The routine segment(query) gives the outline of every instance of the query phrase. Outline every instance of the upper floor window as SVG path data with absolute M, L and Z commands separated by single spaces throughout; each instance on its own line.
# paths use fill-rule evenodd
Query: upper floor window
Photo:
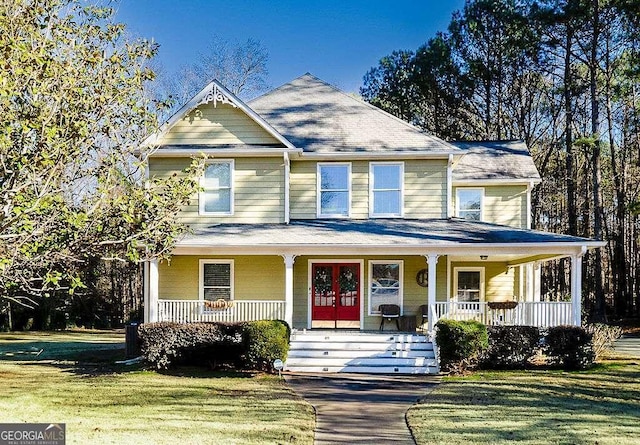
M 370 163 L 370 216 L 377 217 L 389 217 L 402 216 L 403 210 L 403 187 L 404 167 L 403 163 Z
M 484 195 L 483 189 L 475 188 L 458 188 L 456 194 L 456 217 L 478 221 L 482 220 L 483 195 Z
M 319 163 L 317 168 L 318 186 L 317 209 L 318 216 L 323 217 L 348 217 L 350 213 L 351 189 L 351 164 L 340 163 L 322 164 Z
M 205 215 L 231 215 L 233 212 L 233 177 L 234 163 L 232 160 L 224 161 L 215 160 L 206 164 L 203 176 L 200 181 L 202 189 L 199 195 L 199 213 Z

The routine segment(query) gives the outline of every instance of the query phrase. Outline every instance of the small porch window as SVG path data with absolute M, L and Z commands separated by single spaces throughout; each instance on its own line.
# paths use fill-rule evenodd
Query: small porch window
M 230 160 L 228 161 L 218 161 L 208 162 L 205 167 L 204 173 L 200 181 L 200 186 L 203 188 L 199 195 L 199 213 L 202 215 L 229 215 L 233 214 L 233 178 L 234 162 Z
M 215 301 L 221 299 L 229 301 L 233 299 L 233 260 L 200 260 L 200 299 L 207 301 Z
M 370 216 L 375 217 L 395 217 L 402 216 L 403 210 L 403 187 L 404 163 L 376 163 L 370 163 Z
M 477 221 L 481 221 L 483 218 L 483 206 L 484 190 L 480 188 L 458 188 L 456 192 L 456 217 Z
M 471 303 L 484 301 L 484 268 L 454 268 L 454 276 L 455 300 L 464 303 Z
M 403 262 L 399 260 L 395 261 L 383 260 L 373 260 L 369 262 L 369 315 L 380 315 L 379 306 L 382 304 L 394 304 L 399 306 L 402 312 L 403 296 Z
M 317 212 L 319 217 L 348 217 L 350 213 L 351 189 L 351 164 L 347 163 L 333 163 L 329 164 L 318 164 L 317 171 L 318 190 L 317 203 Z

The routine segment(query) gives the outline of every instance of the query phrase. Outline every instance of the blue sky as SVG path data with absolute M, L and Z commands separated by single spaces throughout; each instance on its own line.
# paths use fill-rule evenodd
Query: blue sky
M 269 75 L 267 82 L 272 87 L 276 87 L 308 72 L 348 92 L 357 91 L 364 75 L 382 57 L 398 49 L 414 50 L 440 30 L 446 29 L 453 11 L 462 8 L 464 0 L 369 1 L 353 0 L 301 0 L 297 1 L 229 0 L 225 1 L 205 0 L 172 1 L 164 0 L 120 0 L 116 19 L 127 24 L 130 32 L 139 37 L 152 38 L 161 45 L 158 58 L 165 70 L 172 74 L 180 66 L 197 60 L 198 54 L 205 51 L 213 35 L 226 39 L 243 42 L 250 38 L 259 40 L 269 53 Z

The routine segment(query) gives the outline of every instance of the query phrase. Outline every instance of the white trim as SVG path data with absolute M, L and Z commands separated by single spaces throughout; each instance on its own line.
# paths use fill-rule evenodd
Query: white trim
M 455 200 L 455 216 L 460 218 L 460 204 L 459 191 L 480 191 L 480 217 L 479 221 L 481 222 L 485 221 L 484 215 L 484 211 L 485 191 L 484 187 L 456 187 Z
M 453 187 L 477 187 L 499 185 L 503 186 L 506 185 L 519 185 L 526 186 L 532 183 L 535 185 L 540 183 L 543 181 L 540 179 L 529 179 L 525 178 L 521 179 L 515 179 L 506 178 L 502 179 L 479 179 L 457 180 L 453 179 Z
M 447 175 L 446 179 L 447 183 L 446 206 L 446 213 L 445 211 L 446 218 L 451 218 L 453 214 L 452 207 L 452 203 L 453 199 L 452 195 L 453 191 L 453 179 L 452 181 L 453 173 L 453 156 L 451 153 L 448 158 L 447 169 Z
M 199 300 L 204 302 L 204 266 L 207 264 L 230 264 L 230 301 L 234 300 L 235 283 L 234 270 L 234 259 L 214 259 L 209 258 L 205 259 L 199 259 Z
M 312 324 L 312 274 L 313 264 L 318 263 L 332 264 L 339 263 L 344 263 L 359 264 L 360 268 L 359 274 L 360 278 L 360 318 L 359 322 L 360 326 L 360 330 L 364 330 L 364 282 L 363 278 L 364 272 L 364 259 L 339 259 L 325 258 L 327 259 L 310 258 L 307 262 L 307 285 L 308 289 L 307 296 L 307 328 L 311 330 Z
M 148 322 L 154 322 L 158 321 L 158 311 L 159 289 L 159 283 L 158 260 L 153 260 L 149 262 L 148 278 L 149 280 L 148 303 L 149 303 L 148 310 Z
M 204 195 L 209 191 L 218 190 L 223 189 L 219 187 L 216 189 L 205 187 L 206 180 L 203 171 L 203 176 L 199 178 L 199 183 L 203 190 L 198 193 L 198 200 L 199 216 L 230 216 L 234 215 L 235 176 L 235 159 L 210 159 L 205 162 L 205 170 L 207 165 L 214 164 L 229 164 L 230 172 L 230 184 L 229 188 L 230 192 L 229 212 L 209 212 L 205 211 L 205 204 Z
M 453 292 L 451 296 L 452 301 L 458 301 L 458 272 L 479 272 L 480 274 L 479 302 L 485 302 L 485 267 L 454 267 L 454 277 Z
M 532 180 L 527 186 L 526 197 L 526 228 L 531 230 L 532 224 L 532 190 L 535 184 Z
M 362 160 L 397 160 L 399 157 L 406 160 L 411 159 L 448 159 L 450 154 L 461 156 L 459 152 L 455 150 L 449 151 L 426 152 L 422 151 L 396 151 L 374 152 L 360 151 L 362 152 L 336 152 L 332 151 L 324 152 L 304 152 L 300 153 L 301 160 L 316 160 L 328 162 L 331 160 L 351 160 L 355 159 Z
M 183 148 L 160 148 L 151 153 L 150 157 L 156 158 L 169 157 L 190 157 L 194 155 L 220 156 L 249 157 L 280 157 L 283 153 L 287 153 L 295 154 L 300 152 L 300 149 L 279 148 L 267 147 L 249 147 L 242 145 L 238 148 L 215 148 L 208 146 L 199 146 L 193 149 Z
M 291 165 L 289 156 L 286 152 L 283 154 L 284 164 L 284 220 L 285 224 L 289 224 L 290 220 L 290 187 L 291 179 L 290 181 L 291 173 Z
M 379 316 L 380 312 L 373 312 L 371 309 L 371 285 L 373 278 L 373 265 L 378 264 L 399 264 L 399 297 L 400 315 L 403 315 L 404 287 L 404 260 L 392 259 L 386 259 L 382 260 L 369 260 L 368 263 L 367 286 L 367 316 Z
M 316 212 L 317 218 L 337 219 L 344 218 L 351 218 L 352 196 L 352 162 L 320 162 L 316 164 Z M 348 167 L 347 174 L 347 191 L 348 195 L 347 204 L 347 215 L 339 214 L 322 214 L 321 211 L 321 167 Z M 338 190 L 341 191 L 345 190 Z
M 369 163 L 369 218 L 376 218 L 404 217 L 404 197 L 405 167 L 404 169 L 405 164 L 403 161 L 389 162 L 373 161 Z M 400 170 L 399 174 L 400 185 L 399 190 L 395 189 L 388 189 L 374 190 L 374 183 L 375 179 L 374 170 L 374 166 L 398 166 Z M 400 199 L 399 205 L 400 211 L 399 213 L 375 213 L 374 198 L 374 191 L 399 191 L 400 195 L 399 199 Z

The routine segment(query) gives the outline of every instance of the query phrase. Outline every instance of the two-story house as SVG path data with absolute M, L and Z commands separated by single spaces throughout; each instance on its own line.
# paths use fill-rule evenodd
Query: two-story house
M 531 190 L 541 180 L 526 146 L 521 142 L 479 142 L 447 143 L 314 77 L 308 73 L 245 104 L 214 80 L 145 142 L 158 147 L 149 161 L 149 175 L 172 175 L 189 165 L 191 156 L 205 153 L 208 157 L 201 183 L 202 189 L 180 216 L 194 231 L 177 244 L 170 262 L 150 263 L 146 270 L 145 321 L 249 320 L 263 318 L 283 319 L 298 330 L 319 328 L 377 330 L 381 323 L 380 304 L 398 305 L 403 316 L 424 317 L 425 328 L 430 331 L 439 317 L 475 318 L 484 321 L 535 325 L 580 324 L 581 258 L 587 249 L 603 245 L 598 241 L 531 230 Z M 562 257 L 571 257 L 571 301 L 540 302 L 539 263 Z M 491 309 L 490 302 L 517 301 L 515 309 Z

